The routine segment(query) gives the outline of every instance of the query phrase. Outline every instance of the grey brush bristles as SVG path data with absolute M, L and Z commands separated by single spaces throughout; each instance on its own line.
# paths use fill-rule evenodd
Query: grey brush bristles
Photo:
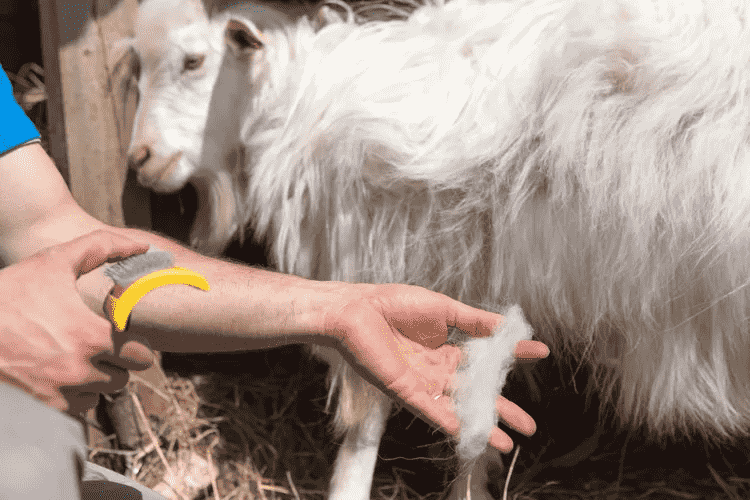
M 126 288 L 139 279 L 153 272 L 173 267 L 174 263 L 174 259 L 173 255 L 152 245 L 145 253 L 132 256 L 108 266 L 104 269 L 103 273 L 121 287 Z

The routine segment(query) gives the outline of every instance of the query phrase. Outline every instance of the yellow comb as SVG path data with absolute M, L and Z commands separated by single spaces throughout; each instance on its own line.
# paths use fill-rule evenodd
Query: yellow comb
M 167 252 L 152 247 L 145 253 L 133 256 L 111 265 L 103 272 L 116 283 L 105 299 L 103 307 L 106 315 L 114 325 L 117 331 L 122 332 L 127 329 L 130 315 L 136 304 L 150 291 L 161 286 L 176 284 L 183 284 L 195 287 L 208 292 L 210 287 L 206 279 L 201 275 L 188 269 L 180 267 L 172 267 L 173 256 Z

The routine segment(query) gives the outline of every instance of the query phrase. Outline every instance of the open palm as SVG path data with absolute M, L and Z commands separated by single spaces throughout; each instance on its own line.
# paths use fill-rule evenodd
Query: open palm
M 449 326 L 454 326 L 471 336 L 480 337 L 489 335 L 504 316 L 473 308 L 427 289 L 405 285 L 356 285 L 358 291 L 338 309 L 330 313 L 326 322 L 328 333 L 339 339 L 342 353 L 361 376 L 386 393 L 395 397 L 417 415 L 454 436 L 458 435 L 459 425 L 451 397 L 452 381 L 461 357 L 460 348 L 446 343 Z M 533 419 L 519 407 L 503 397 L 498 397 L 497 408 L 500 416 L 509 426 L 526 435 L 532 435 L 536 429 Z M 518 342 L 514 355 L 518 358 L 534 360 L 546 357 L 550 351 L 544 344 L 534 341 Z M 511 438 L 496 426 L 490 437 L 490 444 L 503 452 L 509 452 L 513 445 Z

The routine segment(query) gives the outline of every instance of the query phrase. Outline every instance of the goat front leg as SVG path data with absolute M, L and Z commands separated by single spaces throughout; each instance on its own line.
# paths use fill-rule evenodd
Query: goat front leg
M 371 399 L 372 405 L 365 419 L 346 433 L 344 441 L 338 453 L 330 486 L 329 500 L 370 500 L 374 473 L 380 443 L 385 430 L 392 403 L 388 397 L 380 393 L 377 397 Z
M 502 460 L 499 451 L 489 446 L 486 450 L 478 457 L 474 463 L 470 465 L 469 470 L 462 470 L 452 486 L 452 490 L 449 496 L 450 500 L 495 500 L 488 488 L 489 480 L 489 468 L 493 466 L 502 468 Z

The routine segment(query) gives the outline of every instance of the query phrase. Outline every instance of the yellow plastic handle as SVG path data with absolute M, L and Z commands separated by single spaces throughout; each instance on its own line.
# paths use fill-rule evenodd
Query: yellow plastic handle
M 157 287 L 175 284 L 183 284 L 195 287 L 209 292 L 210 287 L 207 281 L 203 276 L 188 269 L 179 267 L 156 271 L 145 276 L 132 283 L 122 294 L 118 299 L 111 294 L 107 298 L 109 304 L 105 304 L 105 310 L 109 308 L 111 319 L 117 331 L 121 332 L 125 331 L 130 314 L 135 305 L 149 292 Z

